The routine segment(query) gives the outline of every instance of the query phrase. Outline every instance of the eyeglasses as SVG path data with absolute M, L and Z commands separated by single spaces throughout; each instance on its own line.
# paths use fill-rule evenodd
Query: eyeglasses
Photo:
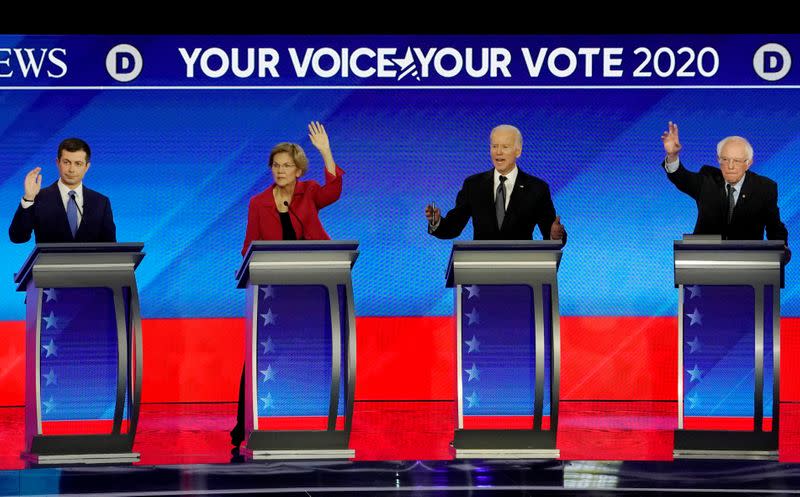
M 296 167 L 298 167 L 294 164 L 284 164 L 272 163 L 271 166 L 272 169 L 277 169 L 290 170 Z
M 725 164 L 729 164 L 731 163 L 736 166 L 742 166 L 749 162 L 749 159 L 739 159 L 720 156 L 718 159 L 719 163 L 724 165 Z

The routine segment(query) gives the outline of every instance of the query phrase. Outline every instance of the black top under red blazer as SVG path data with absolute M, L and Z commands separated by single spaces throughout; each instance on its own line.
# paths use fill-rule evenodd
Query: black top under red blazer
M 550 230 L 556 214 L 548 185 L 541 179 L 519 170 L 506 212 L 502 227 L 498 227 L 494 202 L 494 168 L 492 170 L 470 176 L 466 179 L 456 198 L 456 205 L 442 218 L 438 227 L 430 233 L 441 239 L 451 239 L 460 235 L 470 217 L 473 221 L 474 240 L 532 240 L 534 227 L 538 225 L 544 239 L 550 239 Z
M 698 211 L 694 234 L 720 234 L 724 239 L 735 240 L 763 240 L 765 232 L 769 240 L 784 240 L 788 245 L 788 232 L 780 217 L 777 201 L 777 185 L 773 180 L 750 171 L 746 171 L 744 181 L 733 212 L 730 225 L 727 223 L 728 201 L 724 178 L 719 168 L 706 165 L 701 168 L 699 172 L 690 172 L 681 163 L 674 173 L 667 174 L 670 181 L 696 201 Z
M 107 197 L 83 186 L 83 199 L 82 218 L 74 239 L 71 232 L 65 208 L 56 182 L 40 191 L 35 198 L 34 204 L 26 209 L 19 205 L 9 228 L 9 237 L 13 243 L 26 243 L 34 233 L 36 243 L 57 243 L 74 242 L 78 243 L 101 242 L 116 242 L 116 229 L 110 202 Z

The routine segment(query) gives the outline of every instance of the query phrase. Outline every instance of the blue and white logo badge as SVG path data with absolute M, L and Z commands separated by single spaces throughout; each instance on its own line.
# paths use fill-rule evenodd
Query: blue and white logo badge
M 767 81 L 778 81 L 787 75 L 791 67 L 791 56 L 788 50 L 782 45 L 775 43 L 769 43 L 762 46 L 755 52 L 753 60 L 753 66 L 755 71 L 758 76 Z
M 134 80 L 141 72 L 143 65 L 143 61 L 141 53 L 134 46 L 127 44 L 119 44 L 112 48 L 108 53 L 106 57 L 106 68 L 108 73 L 114 80 L 125 83 Z

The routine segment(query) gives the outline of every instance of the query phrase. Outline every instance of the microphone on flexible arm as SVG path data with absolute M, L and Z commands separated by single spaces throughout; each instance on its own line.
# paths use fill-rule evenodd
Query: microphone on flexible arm
M 301 219 L 296 215 L 288 202 L 289 201 L 283 201 L 283 205 L 287 208 L 288 212 L 296 218 L 301 226 L 302 230 L 303 230 L 303 234 L 305 234 L 305 230 L 304 225 Z M 302 237 L 298 239 L 304 239 L 304 237 Z

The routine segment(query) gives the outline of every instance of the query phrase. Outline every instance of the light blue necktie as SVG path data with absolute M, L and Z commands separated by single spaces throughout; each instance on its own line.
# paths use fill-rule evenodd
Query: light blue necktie
M 70 199 L 67 204 L 67 216 L 73 238 L 74 240 L 78 227 L 78 213 L 77 204 L 75 196 L 76 195 L 75 191 L 70 191 L 69 194 Z

